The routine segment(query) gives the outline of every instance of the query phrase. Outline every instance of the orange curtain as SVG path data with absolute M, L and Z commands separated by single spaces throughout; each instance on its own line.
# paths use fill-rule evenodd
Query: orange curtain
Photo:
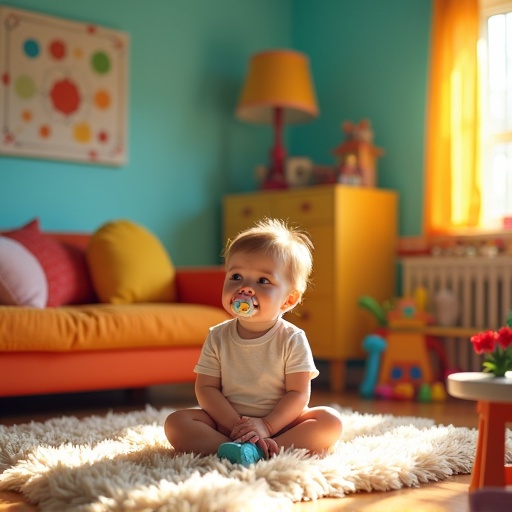
M 433 15 L 432 22 L 428 109 L 427 111 L 424 228 L 426 235 L 452 232 L 458 229 L 478 226 L 480 213 L 480 126 L 477 45 L 479 33 L 479 13 L 478 0 L 433 0 Z

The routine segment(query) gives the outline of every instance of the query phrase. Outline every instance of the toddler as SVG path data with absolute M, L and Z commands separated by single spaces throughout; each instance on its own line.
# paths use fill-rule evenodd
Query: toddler
M 196 366 L 195 392 L 200 408 L 175 411 L 165 421 L 165 435 L 177 451 L 212 454 L 246 466 L 259 460 L 278 454 L 281 448 L 296 447 L 319 453 L 331 447 L 339 438 L 342 428 L 340 415 L 331 407 L 309 407 L 311 382 L 318 374 L 305 332 L 282 318 L 299 303 L 307 287 L 312 269 L 312 243 L 306 234 L 277 219 L 265 219 L 238 235 L 233 241 L 228 243 L 224 253 L 226 273 L 222 295 L 222 306 L 235 317 L 211 328 Z

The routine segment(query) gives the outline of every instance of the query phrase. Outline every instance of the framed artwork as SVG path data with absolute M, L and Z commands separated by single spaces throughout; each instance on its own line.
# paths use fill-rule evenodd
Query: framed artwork
M 92 24 L 75 22 L 27 11 L 0 6 L 0 121 L 1 125 L 0 154 L 15 156 L 65 160 L 121 166 L 127 162 L 127 148 L 128 61 L 129 39 L 126 33 Z
M 296 187 L 302 187 L 310 185 L 312 183 L 313 173 L 313 164 L 312 160 L 306 157 L 288 157 L 285 162 L 285 178 L 288 185 L 293 188 Z

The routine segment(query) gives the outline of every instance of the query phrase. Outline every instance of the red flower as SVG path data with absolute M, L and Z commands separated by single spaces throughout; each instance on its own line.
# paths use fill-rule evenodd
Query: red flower
M 507 326 L 501 328 L 497 331 L 488 331 L 479 333 L 471 337 L 471 342 L 476 353 L 479 354 L 485 354 L 483 362 L 483 371 L 492 374 L 497 377 L 504 377 L 508 371 L 512 371 L 512 311 L 507 322 Z
M 486 331 L 473 336 L 470 341 L 473 345 L 474 349 L 477 354 L 489 353 L 494 351 L 498 337 L 497 333 L 493 331 Z
M 497 334 L 498 334 L 497 338 L 497 342 L 505 351 L 508 347 L 512 346 L 512 328 L 507 326 L 500 329 Z

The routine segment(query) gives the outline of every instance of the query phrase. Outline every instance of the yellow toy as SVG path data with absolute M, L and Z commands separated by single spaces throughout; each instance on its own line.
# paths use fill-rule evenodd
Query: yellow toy
M 370 297 L 361 297 L 358 304 L 368 309 L 375 315 L 381 327 L 378 332 L 384 341 L 386 348 L 379 351 L 380 366 L 376 360 L 376 354 L 369 354 L 368 361 L 373 362 L 371 366 L 367 364 L 367 371 L 372 372 L 373 380 L 376 384 L 373 391 L 379 394 L 381 390 L 390 390 L 383 394 L 399 399 L 414 399 L 416 395 L 420 401 L 442 400 L 443 394 L 439 386 L 445 386 L 441 383 L 434 383 L 434 377 L 430 361 L 429 344 L 423 329 L 431 320 L 426 310 L 428 297 L 424 288 L 418 288 L 415 293 L 413 298 L 401 298 L 396 300 L 394 306 L 387 311 Z M 361 388 L 361 393 L 366 397 L 372 397 L 372 391 L 367 388 L 372 381 L 367 374 L 364 382 L 366 386 Z
M 394 386 L 392 398 L 400 400 L 413 400 L 415 395 L 415 390 L 414 386 L 410 383 L 406 382 L 402 382 Z
M 389 384 L 393 385 L 404 382 L 413 384 L 416 388 L 425 383 L 432 384 L 433 378 L 425 336 L 416 329 L 427 326 L 428 314 L 418 308 L 414 299 L 405 298 L 399 300 L 394 310 L 388 312 L 388 321 L 386 337 L 387 349 L 383 355 L 379 381 L 380 384 Z

